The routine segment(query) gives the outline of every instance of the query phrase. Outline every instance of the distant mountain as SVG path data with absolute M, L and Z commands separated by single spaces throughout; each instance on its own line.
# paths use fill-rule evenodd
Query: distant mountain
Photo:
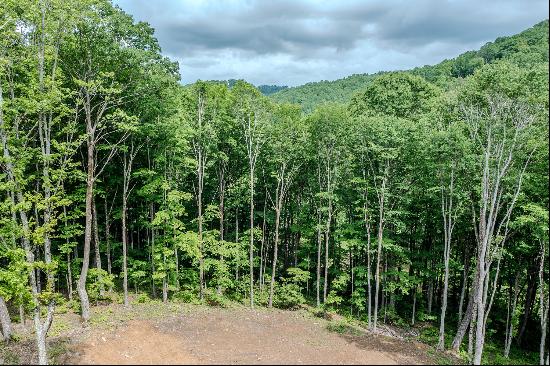
M 257 87 L 263 95 L 270 95 L 280 91 L 288 88 L 288 86 L 268 85 L 261 85 Z
M 270 85 L 258 85 L 260 86 L 256 86 L 256 87 L 262 94 L 267 96 L 286 89 L 288 88 L 288 86 Z M 227 80 L 209 80 L 209 82 L 219 83 L 227 85 L 228 88 L 232 88 L 238 80 L 236 79 L 229 79 Z M 191 84 L 186 84 L 189 85 L 193 85 Z
M 318 105 L 324 102 L 331 101 L 344 103 L 350 100 L 355 93 L 364 87 L 377 76 L 382 73 L 376 74 L 355 74 L 342 79 L 331 81 L 327 81 L 311 82 L 300 86 L 288 88 L 273 94 L 271 96 L 276 102 L 287 102 L 300 104 L 305 112 L 310 112 Z
M 507 37 L 499 37 L 493 42 L 489 42 L 476 51 L 468 51 L 455 58 L 443 61 L 435 65 L 428 65 L 408 70 L 414 74 L 419 75 L 444 88 L 454 79 L 467 76 L 473 74 L 475 70 L 488 63 L 492 63 L 502 59 L 527 67 L 535 64 L 549 62 L 549 23 L 547 19 L 518 34 Z M 305 112 L 310 112 L 318 105 L 324 102 L 331 101 L 344 103 L 349 101 L 355 93 L 364 88 L 375 78 L 384 72 L 373 74 L 355 74 L 339 80 L 312 82 L 297 87 L 285 88 L 269 96 L 279 102 L 288 102 L 300 104 Z

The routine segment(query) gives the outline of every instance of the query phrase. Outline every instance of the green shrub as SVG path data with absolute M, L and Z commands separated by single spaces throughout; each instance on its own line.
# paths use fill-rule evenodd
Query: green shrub
M 172 293 L 172 300 L 176 302 L 187 303 L 199 304 L 200 302 L 199 298 L 195 291 L 186 289 Z
M 107 289 L 112 288 L 114 285 L 113 280 L 115 276 L 108 273 L 108 272 L 102 269 L 94 268 L 90 268 L 88 272 L 87 282 L 87 286 L 88 294 L 90 301 L 109 300 L 108 293 Z M 104 291 L 104 295 L 102 297 L 100 294 L 102 287 Z
M 435 321 L 437 320 L 437 316 L 428 314 L 422 311 L 418 311 L 420 312 L 417 312 L 416 317 L 417 320 L 422 322 L 429 321 Z
M 305 302 L 305 298 L 301 293 L 301 288 L 297 284 L 291 283 L 287 283 L 282 285 L 276 285 L 274 291 L 273 301 L 273 305 L 278 308 L 287 309 L 292 309 L 297 307 Z
M 204 299 L 207 304 L 211 306 L 223 307 L 227 307 L 229 304 L 228 300 L 222 295 L 217 293 L 215 290 L 207 289 L 204 294 Z
M 342 320 L 343 321 L 333 322 L 328 324 L 327 326 L 327 330 L 341 334 L 361 335 L 361 332 L 352 326 L 346 321 Z
M 259 287 L 255 289 L 254 296 L 254 303 L 260 306 L 266 306 L 268 305 L 269 295 L 269 284 L 266 284 L 262 289 L 260 292 Z
M 122 304 L 123 302 L 123 295 L 120 293 L 112 291 L 109 291 L 104 294 L 103 300 L 107 301 L 111 303 Z
M 147 303 L 151 302 L 151 300 L 149 296 L 145 293 L 140 293 L 137 297 L 136 299 L 137 303 Z

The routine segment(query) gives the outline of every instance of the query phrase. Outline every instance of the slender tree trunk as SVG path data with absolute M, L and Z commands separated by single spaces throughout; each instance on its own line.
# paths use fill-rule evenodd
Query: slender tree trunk
M 474 299 L 474 305 L 472 309 L 472 314 L 469 326 L 468 348 L 467 352 L 468 356 L 468 359 L 469 363 L 473 364 L 474 351 L 475 333 L 476 325 L 477 317 L 476 319 L 477 313 L 477 308 Z
M 219 212 L 220 214 L 219 219 L 220 241 L 224 241 L 224 231 L 225 229 L 224 224 L 225 218 L 224 214 L 225 208 L 225 170 L 222 166 L 219 170 Z
M 484 244 L 480 249 L 481 253 L 478 257 L 478 281 L 477 286 L 478 290 L 475 298 L 475 308 L 477 317 L 476 321 L 475 336 L 475 349 L 472 363 L 475 365 L 481 365 L 481 359 L 484 346 L 484 341 L 485 307 L 484 294 L 486 286 L 486 281 L 488 281 L 487 274 L 485 270 L 485 257 L 486 247 Z
M 101 266 L 100 245 L 98 229 L 98 218 L 95 200 L 95 196 L 93 199 L 93 221 L 94 239 L 95 257 L 96 269 L 101 270 Z M 99 293 L 100 297 L 104 297 L 104 287 L 102 283 L 100 286 Z M 101 276 L 99 273 L 100 280 L 101 282 Z
M 176 288 L 179 292 L 180 289 L 179 274 L 179 262 L 178 249 L 176 243 L 176 238 L 175 229 L 174 227 L 173 234 L 174 248 L 175 262 L 176 282 Z
M 444 227 L 444 264 L 445 268 L 441 310 L 440 323 L 439 339 L 437 347 L 438 350 L 443 350 L 445 347 L 445 320 L 447 305 L 447 297 L 449 277 L 449 269 L 451 245 L 452 234 L 455 223 L 455 219 L 453 211 L 454 178 L 454 165 L 452 166 L 448 193 L 443 187 L 442 189 L 442 197 L 441 204 Z
M 416 304 L 417 299 L 416 288 L 414 288 L 413 291 L 413 303 L 412 314 L 411 325 L 414 326 L 415 322 Z
M 238 215 L 238 207 L 236 208 L 235 219 L 235 241 L 239 246 L 239 234 Z M 235 271 L 236 281 L 240 280 L 239 279 L 240 255 L 239 256 L 240 250 L 237 250 L 236 267 Z
M 550 304 L 547 293 L 545 294 L 544 270 L 544 266 L 546 254 L 546 249 L 544 245 L 544 241 L 541 239 L 541 250 L 539 272 L 538 274 L 539 278 L 539 305 L 541 333 L 540 345 L 539 350 L 539 358 L 540 365 L 544 365 L 544 357 L 546 345 L 546 339 L 547 327 Z
M 432 311 L 433 299 L 434 288 L 433 283 L 433 278 L 430 277 L 428 287 L 428 304 L 427 308 L 428 314 L 431 314 Z
M 474 302 L 474 295 L 476 291 L 475 285 L 475 281 L 474 284 L 470 290 L 469 300 L 468 303 L 467 308 L 457 330 L 456 334 L 453 340 L 452 347 L 453 351 L 458 352 L 463 339 L 469 326 L 470 326 L 473 314 Z M 474 277 L 478 276 L 476 274 Z
M 156 270 L 154 257 L 155 245 L 155 231 L 154 227 L 151 226 L 151 268 L 152 274 L 155 274 L 155 270 Z M 154 217 L 154 207 L 153 203 L 150 203 L 150 221 L 152 224 Z M 156 288 L 154 278 L 152 281 L 152 293 L 154 298 L 156 298 Z
M 199 264 L 200 290 L 199 292 L 201 301 L 204 299 L 204 258 L 203 231 L 203 225 L 202 202 L 202 172 L 200 172 L 198 180 L 199 180 L 198 195 L 197 201 L 198 203 L 198 233 L 200 253 Z M 199 152 L 199 160 L 203 161 L 202 160 L 202 156 Z M 201 170 L 202 166 L 199 162 L 199 170 Z
M 127 258 L 128 237 L 127 234 L 127 204 L 129 196 L 133 188 L 130 188 L 130 182 L 131 178 L 133 161 L 139 149 L 139 146 L 136 150 L 134 147 L 133 141 L 131 141 L 131 146 L 128 157 L 126 152 L 124 152 L 123 161 L 123 182 L 122 205 L 122 233 L 123 255 L 123 282 L 124 302 L 124 306 L 129 306 L 128 291 L 128 281 Z
M 283 170 L 282 176 L 283 177 L 279 176 L 276 192 L 275 207 L 276 218 L 275 219 L 275 236 L 273 250 L 273 258 L 271 279 L 268 306 L 270 308 L 272 307 L 275 279 L 277 262 L 277 258 L 279 239 L 280 213 L 281 215 L 282 204 L 284 197 L 284 167 Z
M 107 245 L 107 273 L 112 274 L 111 261 L 111 224 L 109 220 L 109 217 L 110 213 L 107 208 L 107 195 L 105 195 L 105 241 Z M 113 291 L 113 286 L 109 287 L 109 291 Z
M 77 287 L 77 291 L 79 295 L 81 306 L 81 315 L 82 321 L 86 324 L 90 318 L 90 305 L 86 287 L 86 282 L 89 265 L 90 255 L 90 247 L 92 232 L 92 202 L 94 185 L 95 151 L 95 129 L 92 129 L 90 117 L 88 116 L 87 130 L 88 134 L 87 143 L 87 180 L 85 202 L 85 221 L 84 242 L 82 266 L 80 275 Z
M 370 330 L 372 326 L 371 322 L 372 308 L 371 310 L 372 296 L 371 273 L 372 273 L 371 268 L 371 253 L 370 255 L 371 239 L 370 224 L 368 224 L 367 233 L 367 297 L 368 323 L 368 327 Z
M 321 235 L 321 213 L 319 208 L 318 214 L 317 235 L 317 270 L 316 293 L 316 303 L 318 308 L 320 305 L 320 276 L 321 270 L 320 268 L 321 264 L 321 244 L 322 240 Z
M 534 302 L 536 290 L 536 282 L 534 276 L 528 276 L 529 280 L 528 281 L 526 296 L 524 306 L 524 310 L 523 314 L 522 321 L 516 340 L 517 344 L 521 346 L 523 342 L 523 337 L 527 328 L 527 324 L 530 317 L 531 312 Z
M 126 200 L 127 198 L 127 193 L 125 188 L 123 193 L 122 212 L 122 243 L 123 249 L 122 247 L 123 255 L 123 280 L 124 306 L 129 306 L 128 291 L 127 265 L 127 230 L 126 226 L 127 204 Z
M 68 277 L 67 279 L 69 296 L 69 300 L 72 301 L 73 299 L 73 287 L 72 283 L 73 281 L 72 276 L 71 261 L 70 256 L 70 252 L 67 252 L 67 273 Z
M 107 270 L 110 276 L 112 273 L 111 255 L 110 238 L 110 224 L 108 207 L 107 202 L 107 195 L 105 198 L 105 206 L 104 204 L 105 212 L 105 234 L 106 246 L 107 266 Z
M 332 217 L 332 201 L 330 197 L 329 199 L 328 212 L 326 225 L 325 238 L 325 258 L 324 279 L 323 298 L 323 302 L 326 303 L 328 287 L 328 268 L 330 264 L 329 261 L 329 240 L 330 232 Z
M 168 273 L 165 269 L 165 273 L 163 279 L 162 293 L 163 299 L 163 303 L 167 303 L 168 297 L 168 283 L 167 279 Z M 163 251 L 163 258 L 164 268 L 166 268 L 166 257 Z
M 513 297 L 511 311 L 510 308 L 510 299 L 508 305 L 509 311 L 507 317 L 507 325 L 505 341 L 505 346 L 504 357 L 509 359 L 509 354 L 512 342 L 513 337 L 514 321 L 516 308 L 519 289 L 519 273 L 516 273 L 513 289 Z
M 254 167 L 251 163 L 250 168 L 250 234 L 249 257 L 249 264 L 250 286 L 250 305 L 252 309 L 254 306 L 254 291 L 253 284 L 254 280 L 253 275 L 253 260 L 254 238 L 254 231 L 253 233 L 254 225 Z
M 382 184 L 381 192 L 379 194 L 379 213 L 377 241 L 377 253 L 375 273 L 375 301 L 373 326 L 373 330 L 376 332 L 377 328 L 378 308 L 378 301 L 380 289 L 380 263 L 382 252 L 383 231 L 384 225 L 384 214 L 385 194 L 385 190 L 386 178 L 384 177 Z
M 11 321 L 7 307 L 3 297 L 1 295 L 0 298 L 0 323 L 2 327 L 2 332 L 0 335 L 0 341 L 1 339 L 1 335 L 3 335 L 4 340 L 10 340 L 12 332 L 12 326 Z
M 465 264 L 463 276 L 462 287 L 460 296 L 459 307 L 458 323 L 460 326 L 461 320 L 462 322 L 463 310 L 463 305 L 466 291 L 468 283 L 468 278 L 470 263 L 470 259 L 468 255 L 468 249 L 466 249 L 465 260 Z
M 264 261 L 264 247 L 265 243 L 266 223 L 266 217 L 267 195 L 267 187 L 266 190 L 264 200 L 263 214 L 262 227 L 262 235 L 260 253 L 260 269 L 259 278 L 260 292 L 262 292 L 263 288 L 263 278 L 265 274 L 263 269 Z M 267 261 L 267 251 L 266 253 L 266 257 L 265 261 Z

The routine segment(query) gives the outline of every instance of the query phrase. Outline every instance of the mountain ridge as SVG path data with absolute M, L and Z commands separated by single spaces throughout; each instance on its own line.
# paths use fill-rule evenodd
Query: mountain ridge
M 463 78 L 474 73 L 479 68 L 486 64 L 496 62 L 504 59 L 525 66 L 548 61 L 548 18 L 519 33 L 511 36 L 499 37 L 476 50 L 467 51 L 454 58 L 444 60 L 434 65 L 426 65 L 403 71 L 418 75 L 435 84 L 444 87 L 453 79 Z M 305 112 L 311 112 L 316 106 L 325 102 L 332 101 L 344 103 L 349 101 L 359 91 L 365 87 L 378 76 L 392 71 L 381 71 L 373 74 L 353 74 L 344 78 L 331 81 L 324 80 L 315 82 L 311 82 L 298 86 L 285 88 L 269 95 L 269 97 L 278 102 L 287 102 L 300 104 Z

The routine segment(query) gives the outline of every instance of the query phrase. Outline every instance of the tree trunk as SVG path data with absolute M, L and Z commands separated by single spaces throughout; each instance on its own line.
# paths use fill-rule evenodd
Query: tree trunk
M 375 273 L 375 301 L 373 326 L 373 330 L 376 332 L 377 328 L 378 308 L 378 301 L 380 289 L 380 263 L 382 252 L 383 231 L 384 225 L 384 207 L 385 199 L 384 192 L 386 181 L 384 177 L 382 184 L 382 190 L 379 194 L 379 213 L 377 241 L 377 253 Z
M 457 330 L 456 334 L 453 340 L 452 347 L 453 351 L 458 352 L 463 339 L 470 324 L 471 324 L 472 314 L 474 306 L 475 283 L 470 290 L 471 291 L 468 302 L 467 308 Z
M 90 118 L 88 115 L 87 131 L 88 135 L 87 144 L 87 184 L 85 200 L 85 221 L 84 242 L 82 266 L 80 275 L 77 287 L 77 291 L 79 295 L 81 306 L 81 319 L 86 324 L 90 318 L 90 305 L 86 287 L 86 282 L 89 265 L 90 255 L 90 247 L 92 232 L 92 203 L 94 184 L 94 173 L 95 161 L 94 157 L 95 153 L 95 141 L 94 128 L 92 130 Z
M 484 344 L 485 306 L 486 302 L 484 300 L 484 290 L 488 281 L 487 274 L 485 271 L 485 257 L 486 247 L 484 244 L 480 249 L 481 253 L 478 257 L 478 280 L 477 286 L 478 290 L 474 298 L 477 318 L 476 320 L 475 339 L 475 349 L 472 363 L 475 365 L 480 365 Z
M 73 299 L 73 289 L 72 280 L 73 282 L 72 276 L 71 261 L 70 256 L 70 252 L 67 252 L 67 273 L 68 277 L 67 280 L 68 284 L 69 300 L 72 301 Z
M 318 308 L 320 305 L 320 276 L 321 268 L 320 270 L 321 260 L 321 244 L 322 240 L 321 235 L 321 214 L 319 209 L 318 215 L 317 236 L 317 265 L 316 298 L 316 303 Z
M 330 264 L 329 261 L 329 241 L 330 231 L 332 216 L 332 201 L 330 197 L 329 199 L 328 212 L 326 225 L 325 238 L 325 258 L 324 279 L 323 298 L 323 302 L 326 303 L 328 288 L 328 268 Z
M 254 280 L 253 275 L 253 260 L 254 238 L 254 231 L 253 233 L 254 225 L 254 167 L 251 163 L 250 170 L 250 233 L 249 256 L 249 264 L 250 286 L 250 305 L 252 309 L 254 306 L 254 293 L 253 284 Z
M 433 278 L 430 278 L 428 288 L 428 304 L 427 308 L 428 314 L 432 315 L 431 314 L 432 310 L 433 298 L 434 289 L 433 284 Z
M 122 243 L 123 249 L 122 247 L 123 255 L 123 284 L 124 302 L 124 306 L 129 306 L 128 293 L 128 289 L 127 266 L 127 230 L 126 226 L 127 204 L 127 194 L 126 189 L 124 189 L 122 207 Z
M 284 198 L 280 188 L 282 183 L 280 179 L 278 182 L 276 194 L 276 204 L 275 211 L 276 215 L 275 226 L 275 236 L 273 250 L 273 258 L 271 279 L 268 306 L 270 309 L 272 306 L 273 297 L 275 278 L 276 272 L 277 258 L 279 239 L 279 233 L 280 217 L 282 202 Z
M 165 273 L 163 279 L 162 293 L 163 299 L 163 303 L 167 303 L 168 297 L 168 285 L 167 278 L 168 274 L 166 270 L 166 257 L 163 250 L 163 257 L 164 269 Z
M 101 271 L 101 266 L 100 245 L 98 229 L 98 221 L 96 205 L 94 196 L 93 203 L 93 222 L 94 238 L 95 258 L 96 268 Z M 100 286 L 99 293 L 100 297 L 104 297 L 104 287 L 102 283 Z M 101 274 L 100 277 L 101 282 Z
M 523 342 L 523 336 L 525 332 L 530 315 L 532 307 L 534 303 L 536 287 L 536 283 L 534 280 L 534 276 L 528 275 L 528 282 L 523 314 L 521 326 L 516 340 L 517 344 L 521 346 Z
M 198 201 L 198 233 L 200 253 L 199 264 L 200 289 L 199 293 L 200 295 L 200 299 L 203 300 L 204 296 L 204 257 L 203 250 L 204 252 L 203 237 L 203 226 L 202 203 L 202 173 L 200 173 L 198 178 L 199 182 L 197 203 Z M 199 160 L 203 161 L 202 160 L 202 155 L 199 155 Z M 199 164 L 199 171 L 201 168 L 201 164 Z
M 519 273 L 516 273 L 513 289 L 513 297 L 511 311 L 509 311 L 507 318 L 507 324 L 508 326 L 506 330 L 505 345 L 504 357 L 509 359 L 509 354 L 513 337 L 514 321 L 516 307 L 519 289 Z M 510 308 L 510 300 L 508 306 Z M 509 321 L 509 326 L 508 324 Z
M 541 333 L 540 345 L 539 350 L 539 358 L 540 365 L 544 365 L 544 359 L 546 340 L 546 334 L 548 319 L 550 305 L 550 301 L 548 299 L 548 294 L 545 294 L 544 270 L 544 266 L 546 253 L 546 249 L 542 240 L 541 241 L 541 250 L 539 272 L 539 305 Z
M 371 257 L 370 252 L 371 242 L 370 223 L 367 229 L 367 296 L 368 306 L 367 304 L 368 314 L 368 328 L 371 329 L 371 319 L 372 311 L 371 307 L 372 299 L 371 300 L 372 295 L 371 274 Z
M 416 287 L 413 291 L 413 303 L 412 314 L 411 325 L 414 326 L 415 322 L 416 303 L 417 299 L 416 292 Z
M 463 276 L 462 287 L 460 296 L 459 307 L 458 323 L 460 326 L 461 320 L 462 322 L 463 310 L 463 305 L 466 291 L 468 283 L 468 278 L 470 263 L 470 259 L 468 255 L 468 247 L 466 247 L 465 262 L 465 264 Z
M 262 235 L 260 253 L 260 267 L 259 280 L 260 292 L 264 291 L 263 290 L 263 277 L 265 276 L 264 269 L 264 248 L 265 244 L 266 222 L 266 216 L 267 196 L 267 187 L 265 192 L 263 212 L 262 229 Z M 267 253 L 266 251 L 265 257 L 266 257 L 265 261 L 267 261 Z
M 3 297 L 1 295 L 0 297 L 0 323 L 2 327 L 2 332 L 0 336 L 3 335 L 4 340 L 10 340 L 12 332 L 12 328 L 11 321 L 7 307 Z
M 449 275 L 449 269 L 451 245 L 452 233 L 455 223 L 453 213 L 454 169 L 454 165 L 451 170 L 451 174 L 449 188 L 448 192 L 442 188 L 442 197 L 441 204 L 444 228 L 444 277 L 440 323 L 439 338 L 437 348 L 439 351 L 444 350 L 445 346 L 445 319 L 447 306 L 447 302 Z
M 155 274 L 155 262 L 154 258 L 155 242 L 155 230 L 152 226 L 151 229 L 151 268 L 152 274 Z M 154 207 L 153 203 L 150 203 L 150 221 L 152 224 L 154 217 Z M 152 279 L 152 293 L 154 298 L 156 298 L 156 288 L 154 279 Z

